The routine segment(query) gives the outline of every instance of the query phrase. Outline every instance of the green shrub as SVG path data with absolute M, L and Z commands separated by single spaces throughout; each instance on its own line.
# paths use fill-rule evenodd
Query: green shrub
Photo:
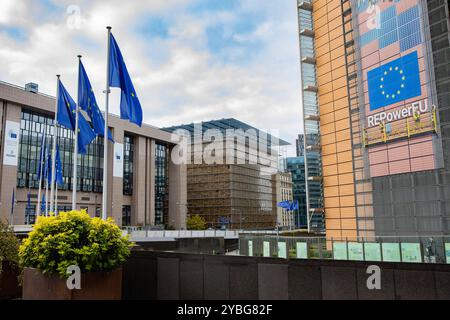
M 187 229 L 190 230 L 205 230 L 206 228 L 206 222 L 204 218 L 198 215 L 192 215 L 194 216 L 189 216 L 187 220 Z
M 56 274 L 65 279 L 69 276 L 66 272 L 67 268 L 72 265 L 78 266 L 82 272 L 112 271 L 121 266 L 130 253 L 130 249 L 133 245 L 127 237 L 123 237 L 120 229 L 111 218 L 105 221 L 99 218 L 92 218 L 84 211 L 61 212 L 58 216 L 46 217 L 39 217 L 33 229 L 28 238 L 24 240 L 19 250 L 20 263 L 25 267 L 30 267 L 39 269 L 45 273 Z
M 18 253 L 19 247 L 19 240 L 15 236 L 11 227 L 6 223 L 0 220 L 0 272 L 1 274 L 2 261 L 8 261 L 12 263 L 17 265 L 19 261 Z

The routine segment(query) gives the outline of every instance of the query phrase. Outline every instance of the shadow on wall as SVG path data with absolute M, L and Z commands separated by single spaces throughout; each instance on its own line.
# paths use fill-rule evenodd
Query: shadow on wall
M 381 290 L 369 290 L 367 286 L 367 269 L 371 264 L 367 262 L 360 262 L 325 260 L 291 260 L 271 258 L 259 258 L 235 256 L 225 256 L 142 251 L 134 251 L 124 268 L 123 281 L 123 299 L 158 299 L 217 300 L 255 300 L 284 299 L 299 300 L 360 299 L 450 299 L 450 265 L 382 263 L 376 263 L 381 269 Z

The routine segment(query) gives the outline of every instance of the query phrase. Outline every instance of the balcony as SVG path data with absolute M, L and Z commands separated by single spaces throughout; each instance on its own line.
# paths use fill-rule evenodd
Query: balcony
M 305 91 L 317 93 L 318 91 L 318 87 L 316 86 L 308 85 L 304 87 L 303 90 Z
M 321 150 L 321 146 L 319 145 L 308 145 L 306 148 L 307 152 L 308 151 L 320 152 Z
M 307 115 L 305 118 L 305 120 L 314 121 L 320 121 L 320 116 L 318 115 Z
M 313 64 L 315 65 L 316 63 L 316 59 L 314 57 L 306 56 L 307 57 L 303 57 L 301 61 L 302 63 Z
M 310 176 L 309 178 L 308 176 L 308 181 L 315 182 L 321 182 L 323 178 L 321 177 L 323 176 Z
M 301 29 L 300 31 L 300 35 L 311 37 L 314 37 L 314 31 L 310 29 Z
M 313 7 L 312 3 L 309 1 L 299 1 L 298 4 L 298 8 L 301 9 L 305 10 L 312 11 Z

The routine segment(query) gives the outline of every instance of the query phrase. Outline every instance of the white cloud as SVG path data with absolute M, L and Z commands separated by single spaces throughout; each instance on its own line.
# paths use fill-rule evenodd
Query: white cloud
M 301 127 L 299 92 L 299 63 L 295 0 L 268 1 L 242 0 L 242 9 L 262 15 L 261 22 L 253 32 L 233 34 L 233 38 L 240 43 L 255 41 L 261 42 L 260 51 L 251 52 L 251 57 L 243 64 L 220 61 L 207 47 L 206 28 L 217 23 L 231 24 L 236 22 L 237 16 L 229 12 L 216 12 L 198 17 L 185 9 L 185 4 L 195 0 L 109 1 L 78 1 L 82 16 L 81 30 L 68 29 L 66 23 L 67 16 L 65 7 L 77 1 L 52 1 L 62 10 L 43 21 L 29 20 L 31 7 L 24 6 L 25 1 L 7 1 L 7 10 L 0 11 L 0 72 L 3 80 L 21 85 L 31 81 L 40 83 L 40 92 L 55 94 L 55 74 L 61 73 L 67 88 L 75 95 L 77 71 L 76 55 L 81 53 L 100 105 L 104 102 L 103 90 L 105 81 L 106 25 L 112 25 L 114 33 L 123 53 L 144 110 L 145 122 L 158 126 L 167 126 L 198 121 L 232 117 L 264 129 L 279 129 L 281 137 L 293 143 Z M 158 39 L 135 32 L 135 23 L 148 14 L 165 17 L 170 21 L 167 39 Z M 26 39 L 15 39 L 1 31 L 1 24 L 23 28 Z M 110 111 L 118 113 L 119 94 L 114 90 Z M 8 20 L 5 11 L 18 13 L 16 21 Z M 164 52 L 164 59 L 157 61 L 151 57 L 160 52 Z M 231 48 L 231 50 L 247 50 L 244 48 Z M 230 51 L 230 55 L 237 52 L 240 57 L 242 52 Z

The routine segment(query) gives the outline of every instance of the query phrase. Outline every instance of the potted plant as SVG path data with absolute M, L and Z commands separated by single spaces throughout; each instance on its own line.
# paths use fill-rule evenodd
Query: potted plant
M 17 238 L 16 238 L 12 229 L 8 224 L 0 220 L 0 299 L 10 299 L 19 298 L 21 293 L 20 291 L 19 276 L 21 272 L 18 262 L 18 256 L 19 242 Z
M 23 242 L 19 249 L 20 261 L 24 268 L 23 285 L 23 299 L 64 300 L 83 300 L 96 299 L 116 300 L 121 299 L 122 273 L 121 267 L 130 253 L 130 249 L 133 245 L 122 233 L 120 229 L 111 218 L 105 221 L 99 218 L 92 218 L 84 211 L 71 211 L 48 217 L 39 217 L 28 237 Z M 81 288 L 74 289 L 68 285 L 74 267 L 79 268 Z

